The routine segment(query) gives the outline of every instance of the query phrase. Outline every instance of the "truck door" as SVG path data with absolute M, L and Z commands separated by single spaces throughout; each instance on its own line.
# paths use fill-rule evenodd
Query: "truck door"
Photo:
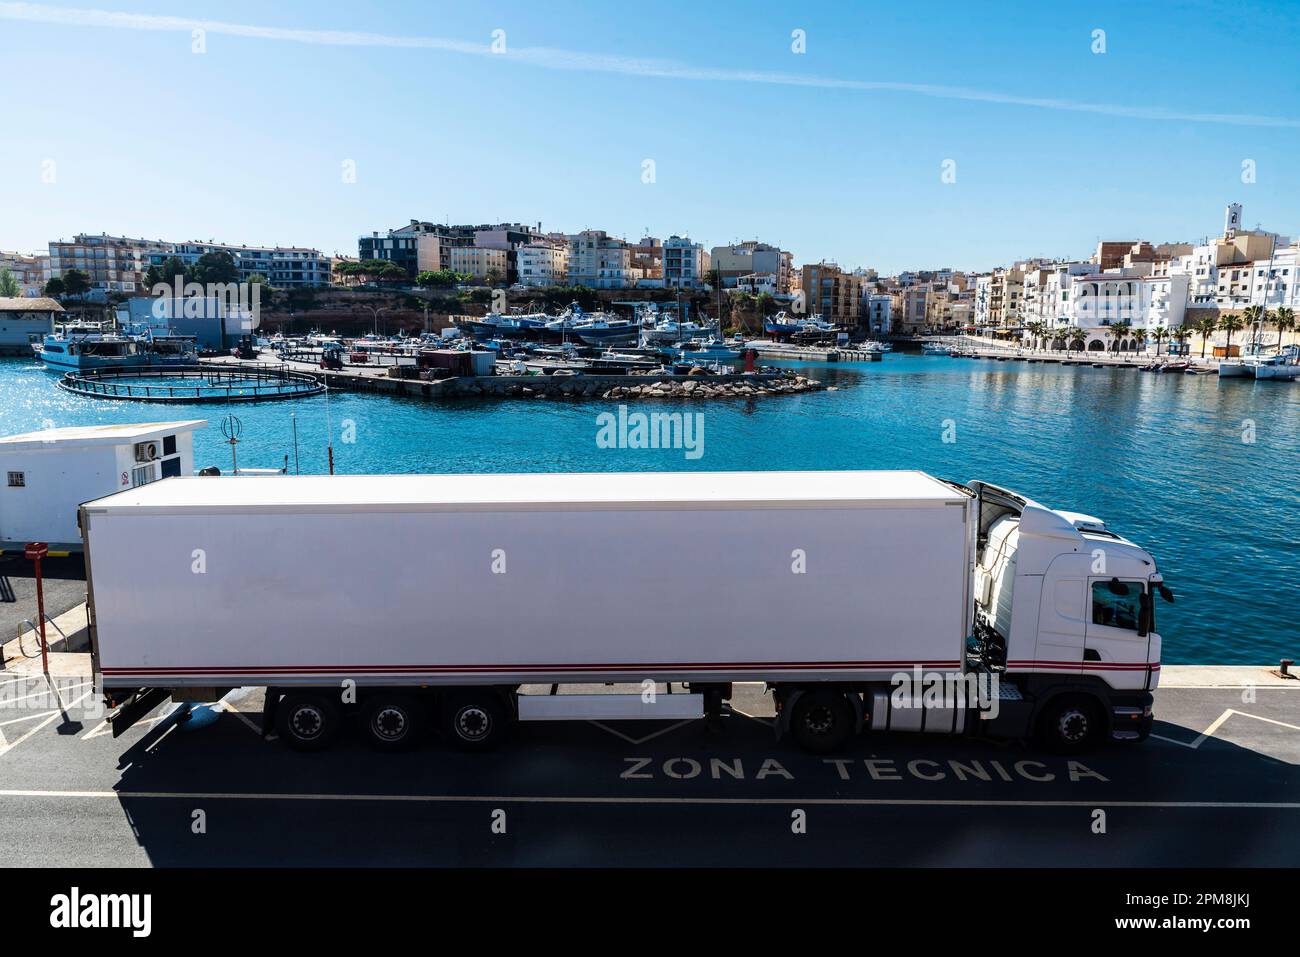
M 1142 688 L 1146 686 L 1150 636 L 1143 620 L 1148 616 L 1147 582 L 1140 580 L 1095 577 L 1088 580 L 1089 617 L 1086 632 L 1083 667 L 1086 672 L 1093 664 L 1113 688 Z

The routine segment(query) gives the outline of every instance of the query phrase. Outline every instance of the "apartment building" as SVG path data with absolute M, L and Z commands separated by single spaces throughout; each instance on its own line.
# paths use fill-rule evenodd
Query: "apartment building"
M 101 295 L 111 292 L 131 294 L 144 291 L 144 275 L 151 263 L 151 256 L 155 254 L 170 254 L 175 245 L 161 240 L 155 241 L 107 235 L 102 233 L 98 235 L 76 234 L 71 242 L 59 240 L 50 242 L 48 278 L 62 278 L 67 271 L 75 269 L 88 275 L 92 290 Z
M 420 272 L 452 269 L 452 249 L 465 247 L 494 248 L 506 252 L 507 264 L 503 274 L 512 282 L 516 278 L 517 266 L 515 253 L 518 247 L 542 239 L 541 224 L 534 226 L 516 223 L 469 225 L 445 225 L 412 219 L 407 225 L 391 229 L 383 234 L 377 231 L 358 239 L 358 255 L 361 260 L 373 259 L 393 262 L 405 270 L 412 279 Z
M 893 332 L 892 319 L 892 311 L 893 297 L 888 294 L 868 291 L 863 294 L 862 307 L 862 324 L 870 335 L 877 337 L 888 336 Z
M 706 284 L 709 278 L 710 264 L 710 256 L 701 243 L 692 242 L 689 238 L 674 235 L 665 240 L 662 247 L 663 253 L 663 283 L 665 288 L 699 288 Z
M 586 230 L 568 236 L 567 274 L 570 285 L 580 285 L 595 289 L 625 288 L 630 282 L 631 256 L 630 247 L 624 240 L 612 237 L 602 230 Z
M 509 268 L 509 252 L 504 249 L 474 246 L 452 246 L 450 250 L 450 267 L 453 272 L 470 275 L 475 281 L 482 282 L 492 279 L 503 282 L 507 279 Z
M 769 244 L 756 241 L 746 241 L 735 245 L 713 247 L 710 252 L 710 271 L 720 275 L 724 288 L 736 287 L 741 277 L 757 274 L 769 274 L 775 277 L 777 291 L 784 293 L 789 291 L 790 277 L 793 270 L 792 254 Z
M 532 287 L 562 286 L 568 283 L 567 267 L 568 257 L 568 245 L 542 239 L 519 247 L 515 251 L 516 256 L 517 282 L 522 285 Z
M 837 263 L 821 263 L 802 266 L 799 287 L 804 296 L 805 309 L 809 315 L 820 315 L 823 320 L 845 328 L 857 327 L 861 321 L 863 291 L 867 282 L 864 277 L 841 270 Z
M 630 246 L 630 269 L 638 284 L 653 286 L 663 284 L 663 244 L 659 239 L 646 235 L 637 243 Z
M 305 288 L 329 285 L 332 276 L 331 258 L 316 249 L 301 247 L 255 247 L 219 243 L 188 242 L 171 244 L 168 250 L 150 252 L 147 265 L 161 266 L 168 258 L 176 258 L 189 267 L 206 254 L 221 252 L 231 255 L 239 271 L 239 281 L 248 282 L 254 276 L 266 277 L 272 287 L 279 289 Z
M 49 258 L 47 253 L 28 255 L 15 252 L 0 252 L 0 270 L 9 269 L 20 289 L 21 298 L 36 298 L 42 295 L 44 284 L 48 278 Z

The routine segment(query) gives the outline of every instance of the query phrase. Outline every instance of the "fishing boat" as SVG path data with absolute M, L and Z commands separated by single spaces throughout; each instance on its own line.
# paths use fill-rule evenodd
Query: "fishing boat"
M 766 319 L 764 323 L 764 331 L 766 335 L 789 336 L 798 333 L 803 325 L 800 321 L 790 319 L 785 311 L 781 311 L 774 317 Z
M 933 341 L 928 341 L 923 344 L 922 351 L 922 355 L 933 356 L 947 356 L 951 355 L 951 349 L 942 343 Z
M 48 370 L 63 373 L 99 369 L 148 365 L 151 359 L 141 339 L 113 332 L 58 332 L 45 335 L 39 345 L 34 346 L 36 356 Z

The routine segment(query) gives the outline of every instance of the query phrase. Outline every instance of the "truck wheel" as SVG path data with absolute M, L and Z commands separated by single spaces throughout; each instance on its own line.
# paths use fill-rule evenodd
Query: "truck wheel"
M 790 728 L 795 741 L 801 748 L 816 753 L 828 753 L 838 750 L 847 742 L 853 731 L 854 721 L 854 709 L 842 692 L 829 689 L 820 689 L 804 693 L 798 698 L 792 711 Z
M 372 746 L 383 751 L 399 751 L 411 746 L 418 739 L 423 726 L 423 716 L 419 702 L 409 695 L 380 693 L 371 698 L 365 707 L 364 718 L 368 739 Z
M 453 746 L 465 751 L 486 751 L 494 748 L 505 735 L 510 719 L 509 711 L 497 694 L 490 690 L 480 690 L 454 692 L 446 697 L 443 708 L 444 725 L 448 739 Z
M 1100 740 L 1103 729 L 1103 719 L 1097 706 L 1087 698 L 1071 697 L 1062 697 L 1049 702 L 1039 717 L 1036 725 L 1037 735 L 1043 746 L 1057 753 L 1069 754 L 1082 752 L 1092 747 Z
M 321 751 L 330 744 L 339 730 L 341 715 L 337 705 L 324 696 L 310 693 L 291 692 L 280 702 L 276 711 L 276 725 L 279 736 L 293 749 L 303 751 Z

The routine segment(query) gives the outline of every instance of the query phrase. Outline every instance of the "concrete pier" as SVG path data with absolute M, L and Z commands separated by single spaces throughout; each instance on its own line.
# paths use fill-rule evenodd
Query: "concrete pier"
M 306 372 L 336 390 L 376 393 L 431 400 L 461 398 L 681 398 L 685 399 L 740 398 L 764 395 L 785 395 L 823 390 L 825 386 L 816 380 L 780 372 L 744 373 L 726 376 L 659 374 L 608 375 L 587 374 L 568 376 L 540 375 L 457 377 L 433 380 L 388 376 L 387 368 L 326 371 L 302 362 L 283 363 L 295 371 Z M 199 361 L 222 366 L 258 366 L 258 362 L 223 356 Z

